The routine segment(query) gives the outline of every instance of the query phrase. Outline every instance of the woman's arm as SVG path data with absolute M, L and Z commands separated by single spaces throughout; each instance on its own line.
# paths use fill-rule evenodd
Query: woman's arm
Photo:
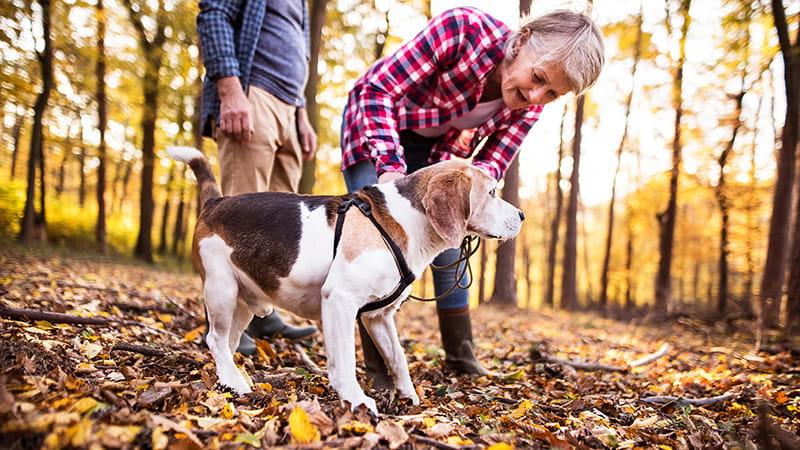
M 396 109 L 398 103 L 412 85 L 418 84 L 459 62 L 473 47 L 470 38 L 478 35 L 478 28 L 482 25 L 475 11 L 467 8 L 458 8 L 446 12 L 435 18 L 419 34 L 381 62 L 382 67 L 370 75 L 358 101 L 358 107 L 361 111 L 362 123 L 352 125 L 363 127 L 379 175 L 385 172 L 398 172 L 405 173 L 406 168 L 399 139 Z
M 543 106 L 536 105 L 529 108 L 520 119 L 507 128 L 493 133 L 487 140 L 482 148 L 473 158 L 472 164 L 485 170 L 497 180 L 502 178 L 531 128 L 540 116 Z

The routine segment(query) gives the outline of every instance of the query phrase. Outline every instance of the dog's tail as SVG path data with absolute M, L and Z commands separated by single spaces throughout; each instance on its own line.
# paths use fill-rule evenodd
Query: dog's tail
M 200 208 L 203 208 L 207 201 L 223 197 L 218 186 L 210 165 L 204 155 L 198 150 L 191 147 L 178 146 L 168 147 L 167 151 L 171 157 L 178 161 L 188 164 L 192 170 L 196 178 L 200 197 Z

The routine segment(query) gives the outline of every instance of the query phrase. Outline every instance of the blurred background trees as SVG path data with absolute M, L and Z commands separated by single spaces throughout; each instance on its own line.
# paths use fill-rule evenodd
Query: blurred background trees
M 756 319 L 764 327 L 800 325 L 800 198 L 797 165 L 800 89 L 800 6 L 796 2 L 739 0 L 619 2 L 594 1 L 594 14 L 606 34 L 607 65 L 597 86 L 584 98 L 568 97 L 546 107 L 503 186 L 503 195 L 520 204 L 527 216 L 522 234 L 501 246 L 489 241 L 474 259 L 473 301 L 531 308 L 595 309 L 614 318 L 646 315 L 657 320 L 683 313 L 710 318 L 741 317 Z M 143 260 L 167 265 L 186 258 L 197 208 L 192 175 L 168 159 L 163 149 L 172 144 L 197 145 L 216 163 L 215 143 L 201 138 L 197 127 L 202 68 L 195 27 L 196 3 L 170 0 L 11 0 L 0 5 L 0 193 L 0 233 L 4 239 L 134 255 Z M 373 63 L 419 31 L 431 16 L 456 5 L 477 5 L 516 27 L 521 12 L 540 14 L 562 3 L 547 0 L 512 2 L 438 0 L 309 0 L 312 46 L 311 70 L 306 91 L 309 116 L 319 133 L 320 149 L 315 160 L 305 165 L 301 192 L 335 194 L 346 191 L 340 172 L 339 129 L 348 87 Z M 433 292 L 427 274 L 415 288 L 428 296 Z

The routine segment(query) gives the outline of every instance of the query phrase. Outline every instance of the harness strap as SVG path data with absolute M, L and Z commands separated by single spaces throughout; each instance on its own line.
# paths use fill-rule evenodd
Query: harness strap
M 375 218 L 372 213 L 371 204 L 356 196 L 352 196 L 343 202 L 338 209 L 337 219 L 334 232 L 334 257 L 336 256 L 346 213 L 351 206 L 355 206 L 369 219 L 380 233 L 392 253 L 401 276 L 400 282 L 393 292 L 387 296 L 377 301 L 368 304 L 359 309 L 357 316 L 359 318 L 365 312 L 381 309 L 393 303 L 402 293 L 407 288 L 414 282 L 415 276 L 409 268 L 407 263 L 399 247 Z

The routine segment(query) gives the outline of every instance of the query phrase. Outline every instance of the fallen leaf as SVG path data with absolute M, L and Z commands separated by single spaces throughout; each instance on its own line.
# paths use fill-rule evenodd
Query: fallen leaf
M 377 424 L 375 431 L 385 440 L 389 443 L 389 447 L 393 450 L 398 448 L 406 442 L 408 441 L 409 437 L 402 425 L 390 420 L 384 420 Z
M 305 444 L 317 442 L 321 439 L 320 433 L 316 427 L 311 422 L 307 414 L 303 408 L 296 406 L 292 411 L 289 417 L 289 427 L 292 438 L 292 442 L 298 444 Z

